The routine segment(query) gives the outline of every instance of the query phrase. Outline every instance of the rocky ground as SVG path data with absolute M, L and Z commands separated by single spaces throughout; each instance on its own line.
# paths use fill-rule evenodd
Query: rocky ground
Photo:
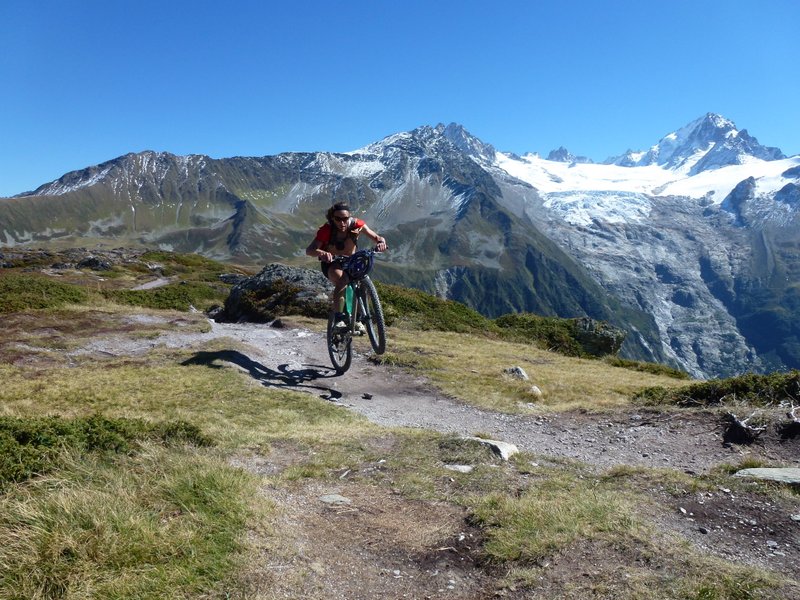
M 170 333 L 153 340 L 108 336 L 84 348 L 80 352 L 118 355 L 144 353 L 156 344 L 188 349 L 217 337 L 232 340 L 231 350 L 196 353 L 193 360 L 200 364 L 230 364 L 265 386 L 310 393 L 360 414 L 381 425 L 428 428 L 443 432 L 471 435 L 480 432 L 537 455 L 579 460 L 601 470 L 618 465 L 658 466 L 700 475 L 721 464 L 737 464 L 749 457 L 787 466 L 800 467 L 799 444 L 767 435 L 758 445 L 738 446 L 723 443 L 719 418 L 708 412 L 662 413 L 642 410 L 599 415 L 582 412 L 564 414 L 508 415 L 479 410 L 437 393 L 423 378 L 398 369 L 375 365 L 358 353 L 349 372 L 338 377 L 330 367 L 323 335 L 287 321 L 282 328 L 251 324 L 224 324 L 211 322 L 212 332 L 199 334 Z M 343 473 L 335 485 L 314 481 L 291 491 L 264 490 L 280 505 L 283 524 L 290 523 L 298 555 L 266 559 L 261 570 L 251 574 L 251 588 L 270 597 L 294 597 L 300 588 L 308 598 L 481 598 L 495 594 L 486 567 L 478 567 L 479 532 L 469 526 L 461 509 L 448 505 L 407 500 L 389 490 L 355 483 L 351 473 Z M 800 577 L 800 506 L 767 500 L 763 495 L 735 493 L 722 486 L 718 490 L 663 496 L 663 510 L 652 516 L 666 531 L 679 534 L 704 551 L 734 561 Z M 258 473 L 271 474 L 300 459 L 290 447 L 268 456 L 240 456 L 236 464 Z M 587 565 L 568 563 L 592 549 L 578 548 L 554 562 L 551 579 L 541 581 L 542 597 L 558 596 L 560 577 L 570 577 L 569 569 L 590 569 Z M 300 565 L 306 577 L 294 579 Z M 503 590 L 502 594 L 514 598 L 514 590 Z

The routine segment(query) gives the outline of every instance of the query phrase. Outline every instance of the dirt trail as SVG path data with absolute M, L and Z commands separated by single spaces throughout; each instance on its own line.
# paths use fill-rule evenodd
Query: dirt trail
M 637 411 L 591 414 L 507 415 L 480 410 L 438 393 L 423 378 L 396 368 L 375 365 L 358 353 L 349 372 L 339 377 L 330 366 L 324 335 L 299 327 L 276 328 L 253 324 L 212 324 L 210 333 L 169 332 L 154 339 L 111 336 L 95 340 L 80 352 L 116 354 L 144 354 L 157 345 L 196 351 L 192 360 L 198 364 L 232 364 L 265 386 L 314 394 L 383 425 L 422 428 L 471 436 L 479 432 L 538 455 L 576 459 L 601 470 L 618 464 L 672 468 L 700 474 L 721 463 L 736 464 L 748 455 L 788 466 L 798 466 L 796 444 L 781 444 L 776 438 L 747 448 L 722 444 L 720 423 L 708 413 L 664 413 Z M 603 576 L 619 582 L 630 557 L 606 556 L 602 548 L 572 550 L 554 557 L 538 592 L 498 589 L 498 575 L 481 563 L 481 532 L 470 527 L 462 506 L 412 500 L 380 486 L 365 485 L 344 476 L 328 481 L 308 480 L 280 489 L 267 484 L 262 490 L 279 508 L 273 526 L 285 551 L 274 551 L 275 539 L 253 531 L 253 547 L 264 545 L 263 559 L 247 572 L 245 584 L 251 597 L 328 599 L 419 598 L 556 597 L 575 582 L 576 571 L 587 577 L 583 564 L 608 565 Z M 661 507 L 648 517 L 665 530 L 679 534 L 698 549 L 736 562 L 768 568 L 795 578 L 800 554 L 794 508 L 757 494 L 734 494 L 722 488 L 706 493 L 663 494 L 653 490 Z M 274 474 L 288 458 L 280 453 L 265 456 L 245 454 L 233 458 L 233 464 L 259 474 Z M 342 495 L 346 504 L 327 504 L 323 498 Z M 129 318 L 145 322 L 159 319 L 150 315 L 133 315 Z M 210 340 L 223 350 L 198 350 Z M 571 556 L 584 551 L 582 560 Z
M 701 473 L 720 463 L 737 463 L 747 456 L 798 464 L 798 457 L 791 454 L 791 449 L 772 444 L 744 447 L 723 445 L 718 419 L 706 413 L 668 414 L 641 411 L 621 412 L 601 416 L 582 413 L 526 415 L 510 415 L 481 410 L 440 394 L 423 379 L 400 369 L 375 365 L 357 352 L 349 371 L 338 377 L 330 366 L 324 335 L 301 328 L 290 327 L 277 329 L 265 325 L 212 323 L 211 334 L 199 334 L 203 339 L 227 337 L 247 345 L 250 349 L 246 353 L 233 351 L 201 354 L 196 360 L 211 362 L 222 361 L 237 365 L 266 386 L 310 393 L 340 404 L 382 425 L 426 428 L 446 433 L 489 435 L 495 439 L 515 444 L 519 449 L 545 455 L 577 459 L 602 468 L 619 464 L 666 467 Z

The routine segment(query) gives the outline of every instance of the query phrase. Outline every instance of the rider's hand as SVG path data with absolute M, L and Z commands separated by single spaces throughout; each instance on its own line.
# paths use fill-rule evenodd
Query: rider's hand
M 321 251 L 318 255 L 318 259 L 322 262 L 328 263 L 332 262 L 334 256 L 330 253 L 325 251 Z
M 382 252 L 386 251 L 387 247 L 388 247 L 384 238 L 380 237 L 379 237 L 375 247 L 377 252 Z

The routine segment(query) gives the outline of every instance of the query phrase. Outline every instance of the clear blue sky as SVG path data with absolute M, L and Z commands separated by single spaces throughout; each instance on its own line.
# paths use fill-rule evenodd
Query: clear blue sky
M 664 135 L 709 112 L 721 113 L 767 145 L 780 147 L 787 155 L 800 154 L 800 3 L 796 0 L 598 0 L 546 1 L 398 0 L 212 1 L 199 0 L 1 0 L 0 5 L 0 197 L 24 192 L 73 171 L 131 152 L 151 150 L 219 157 L 271 155 L 286 151 L 348 151 L 416 126 L 458 122 L 484 141 L 504 151 L 546 153 L 560 145 L 596 160 L 651 146 Z

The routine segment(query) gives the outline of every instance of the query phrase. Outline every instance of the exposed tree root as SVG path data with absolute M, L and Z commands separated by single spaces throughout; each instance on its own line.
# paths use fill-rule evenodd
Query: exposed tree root
M 731 412 L 727 412 L 723 417 L 723 421 L 725 428 L 723 439 L 725 443 L 742 444 L 751 444 L 757 441 L 760 436 L 767 428 L 760 420 L 756 422 L 760 424 L 750 424 L 749 422 L 756 416 L 757 412 L 753 412 L 750 416 L 745 419 L 741 419 Z

